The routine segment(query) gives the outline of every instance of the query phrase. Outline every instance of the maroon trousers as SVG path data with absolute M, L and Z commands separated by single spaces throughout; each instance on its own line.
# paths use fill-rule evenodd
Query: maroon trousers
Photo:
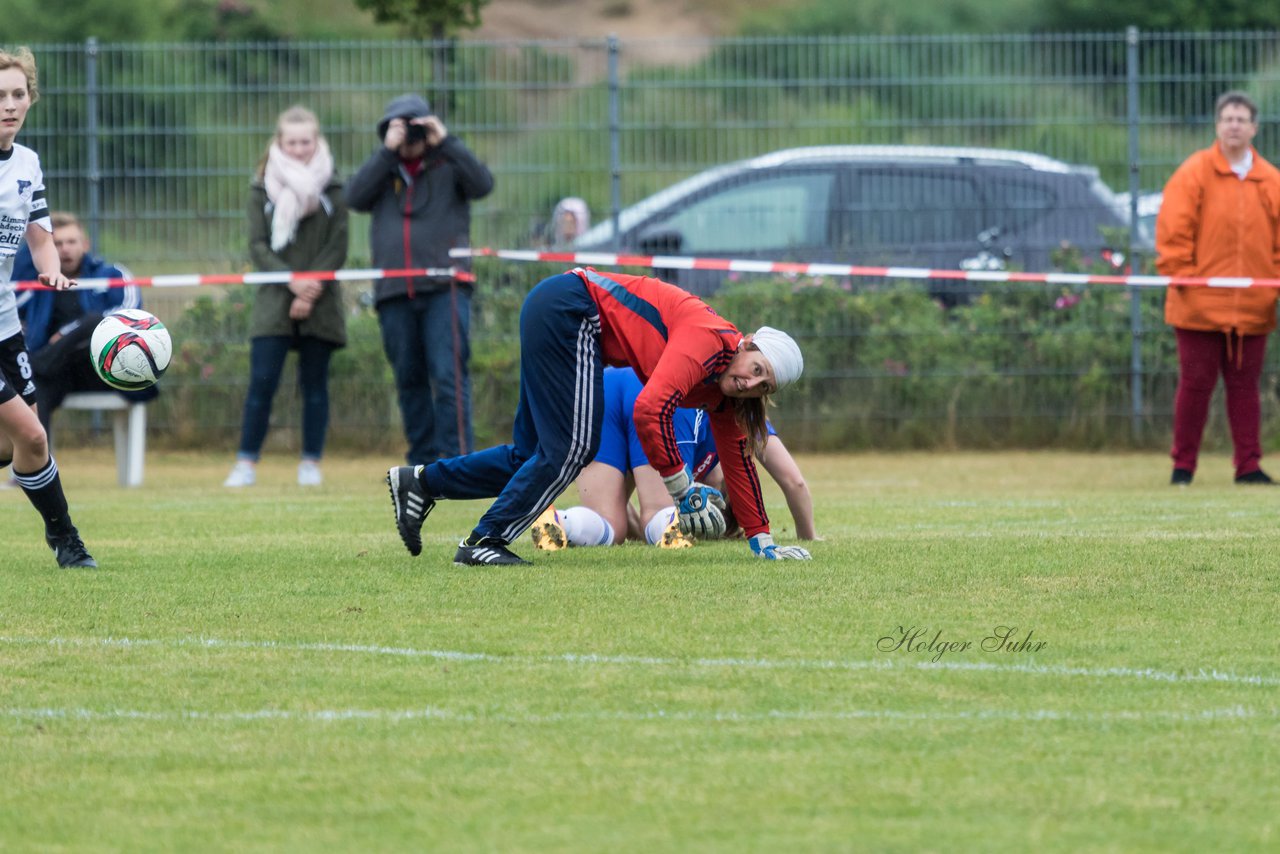
M 1195 471 L 1204 428 L 1207 422 L 1212 395 L 1220 374 L 1225 384 L 1227 417 L 1234 448 L 1235 477 L 1240 477 L 1259 469 L 1261 460 L 1260 425 L 1261 412 L 1259 386 L 1266 348 L 1267 335 L 1240 336 L 1227 333 L 1177 329 L 1176 336 L 1179 365 L 1179 378 L 1174 405 L 1173 443 L 1171 453 L 1174 468 Z

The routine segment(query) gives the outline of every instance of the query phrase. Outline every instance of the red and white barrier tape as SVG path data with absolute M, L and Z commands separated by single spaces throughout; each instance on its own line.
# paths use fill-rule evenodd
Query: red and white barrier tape
M 1222 277 L 1184 277 L 939 269 L 908 267 L 879 267 L 824 263 L 782 262 L 762 260 L 709 258 L 686 256 L 658 256 L 587 252 L 552 252 L 473 248 L 451 250 L 452 257 L 493 257 L 511 261 L 540 262 L 603 267 L 617 266 L 752 273 L 776 273 L 803 276 L 836 276 L 961 281 L 979 283 L 1039 283 L 1065 285 L 1101 284 L 1145 288 L 1158 288 L 1177 285 L 1223 288 L 1280 287 L 1280 278 Z M 149 287 L 180 287 L 222 284 L 286 284 L 290 282 L 322 280 L 355 281 L 413 277 L 449 277 L 466 282 L 477 281 L 473 273 L 450 268 L 369 269 L 204 275 L 190 274 L 124 278 L 79 279 L 79 287 L 118 287 L 126 285 Z M 16 282 L 17 290 L 44 288 L 37 281 Z
M 255 272 L 240 274 L 219 274 L 211 275 L 187 274 L 115 278 L 85 278 L 77 280 L 79 288 L 121 287 L 128 285 L 143 287 L 185 287 L 202 285 L 261 284 L 286 284 L 293 282 L 322 280 L 329 281 L 360 281 L 390 278 L 425 277 L 447 277 L 466 282 L 474 282 L 476 277 L 472 273 L 450 267 L 446 268 L 366 269 L 347 269 L 334 271 L 274 272 Z M 17 290 L 47 289 L 37 281 L 24 281 L 16 283 Z
M 473 248 L 452 250 L 453 257 L 495 257 L 515 261 L 553 262 L 589 266 L 632 266 L 665 269 L 710 270 L 751 273 L 778 273 L 805 276 L 841 276 L 916 279 L 935 279 L 990 283 L 1022 282 L 1071 285 L 1108 284 L 1138 287 L 1165 287 L 1171 284 L 1227 288 L 1280 287 L 1280 278 L 1208 277 L 1183 277 L 1022 272 L 863 266 L 827 263 L 779 262 L 763 260 L 709 258 L 686 256 L 650 256 L 586 252 L 548 252 Z

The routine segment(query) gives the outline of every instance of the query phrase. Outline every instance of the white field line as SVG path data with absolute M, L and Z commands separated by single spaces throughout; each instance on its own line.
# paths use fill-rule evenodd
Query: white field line
M 0 708 L 0 717 L 21 720 L 188 722 L 236 723 L 267 721 L 314 723 L 365 721 L 392 723 L 422 721 L 534 725 L 568 723 L 635 723 L 660 722 L 712 724 L 735 723 L 876 721 L 914 723 L 981 722 L 1033 723 L 1038 722 L 1151 722 L 1206 723 L 1280 719 L 1280 711 L 1234 706 L 1196 712 L 1142 711 L 1083 712 L 1042 709 L 1023 711 L 994 709 L 965 711 L 918 712 L 872 709 L 733 711 L 615 711 L 526 714 L 491 713 L 475 714 L 434 707 L 396 710 L 366 709 L 215 711 L 186 710 L 166 712 L 129 709 L 51 708 Z
M 570 653 L 540 656 L 504 655 L 486 653 L 370 645 L 221 640 L 216 638 L 164 639 L 134 639 L 122 637 L 90 638 L 42 638 L 0 636 L 0 645 L 135 648 L 148 647 L 226 649 L 260 649 L 290 652 L 314 652 L 419 658 L 457 662 L 478 662 L 500 664 L 566 664 L 583 666 L 602 665 L 626 667 L 682 667 L 767 670 L 906 671 L 910 670 L 1004 673 L 1046 676 L 1133 680 L 1177 684 L 1210 683 L 1267 687 L 1280 686 L 1280 677 L 1231 673 L 1212 668 L 1186 672 L 1124 667 L 1093 668 L 1029 663 L 957 662 L 912 661 L 903 657 L 868 660 L 732 658 L 682 658 Z

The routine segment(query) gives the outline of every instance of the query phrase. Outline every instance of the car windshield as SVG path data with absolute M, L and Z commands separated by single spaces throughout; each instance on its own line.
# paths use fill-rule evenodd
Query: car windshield
M 648 197 L 622 211 L 619 218 L 621 231 L 626 232 L 655 213 L 664 209 L 676 201 L 694 193 L 726 176 L 742 171 L 742 163 L 733 163 L 694 175 Z M 579 245 L 595 246 L 603 243 L 613 237 L 613 219 L 607 219 L 586 232 L 574 242 Z

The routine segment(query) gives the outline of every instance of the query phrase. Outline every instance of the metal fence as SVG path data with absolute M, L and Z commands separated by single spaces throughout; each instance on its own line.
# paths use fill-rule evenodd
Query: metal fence
M 544 242 L 553 206 L 566 195 L 584 198 L 598 221 L 610 219 L 648 195 L 710 167 L 788 147 L 847 144 L 975 146 L 1022 151 L 1092 167 L 1111 190 L 1134 194 L 1158 190 L 1182 158 L 1212 141 L 1212 100 L 1223 90 L 1242 87 L 1258 99 L 1263 117 L 1256 144 L 1264 156 L 1276 155 L 1280 86 L 1276 33 L 1141 33 L 1132 31 L 1083 35 L 548 41 L 513 43 L 397 42 L 35 45 L 44 99 L 31 111 L 22 141 L 41 152 L 53 205 L 81 213 L 100 252 L 142 274 L 245 269 L 244 207 L 247 183 L 283 109 L 299 102 L 317 111 L 341 172 L 351 173 L 378 144 L 373 129 L 387 100 L 404 92 L 425 93 L 449 127 L 494 169 L 498 187 L 474 208 L 473 244 L 516 248 Z M 795 332 L 844 342 L 806 383 L 792 434 L 811 446 L 959 443 L 1161 442 L 1170 408 L 1173 368 L 1155 293 L 1117 304 L 1111 296 L 999 288 L 988 299 L 1048 319 L 1020 327 L 1017 318 L 973 311 L 958 323 L 915 322 L 919 316 Z M 231 440 L 245 377 L 205 365 L 196 377 L 175 377 L 173 384 L 207 383 L 205 393 L 231 401 L 202 417 Z M 1012 345 L 983 363 L 934 363 L 941 336 L 1005 336 Z M 340 413 L 335 437 L 385 435 L 394 444 L 397 425 L 391 405 Z M 1058 327 L 1060 336 L 1124 342 L 1100 364 L 1097 347 L 1048 356 L 1034 342 Z M 1107 386 L 1108 394 L 1089 405 L 1097 429 L 1075 432 L 1080 383 Z M 955 399 L 956 376 L 1017 385 L 1017 393 L 981 399 L 991 388 Z M 507 288 L 527 287 L 550 267 L 488 268 Z M 194 295 L 153 294 L 149 304 L 177 314 L 191 304 Z M 369 263 L 364 221 L 355 218 L 351 265 Z M 852 292 L 885 292 L 886 284 L 838 281 L 826 285 Z M 1105 303 L 1089 320 L 1070 316 L 1080 297 Z M 880 368 L 852 358 L 896 341 Z M 1099 257 L 1055 255 L 1058 265 L 1105 266 Z M 277 409 L 282 426 L 296 421 L 296 410 L 287 399 Z M 162 429 L 183 415 L 156 404 Z M 855 245 L 837 257 L 851 264 L 867 260 Z M 478 424 L 482 435 L 502 436 L 505 424 Z M 1122 235 L 1108 238 L 1116 250 L 1128 250 Z M 352 384 L 375 373 L 352 370 Z M 861 401 L 856 412 L 832 401 Z M 1267 395 L 1267 417 L 1276 412 L 1274 395 Z

